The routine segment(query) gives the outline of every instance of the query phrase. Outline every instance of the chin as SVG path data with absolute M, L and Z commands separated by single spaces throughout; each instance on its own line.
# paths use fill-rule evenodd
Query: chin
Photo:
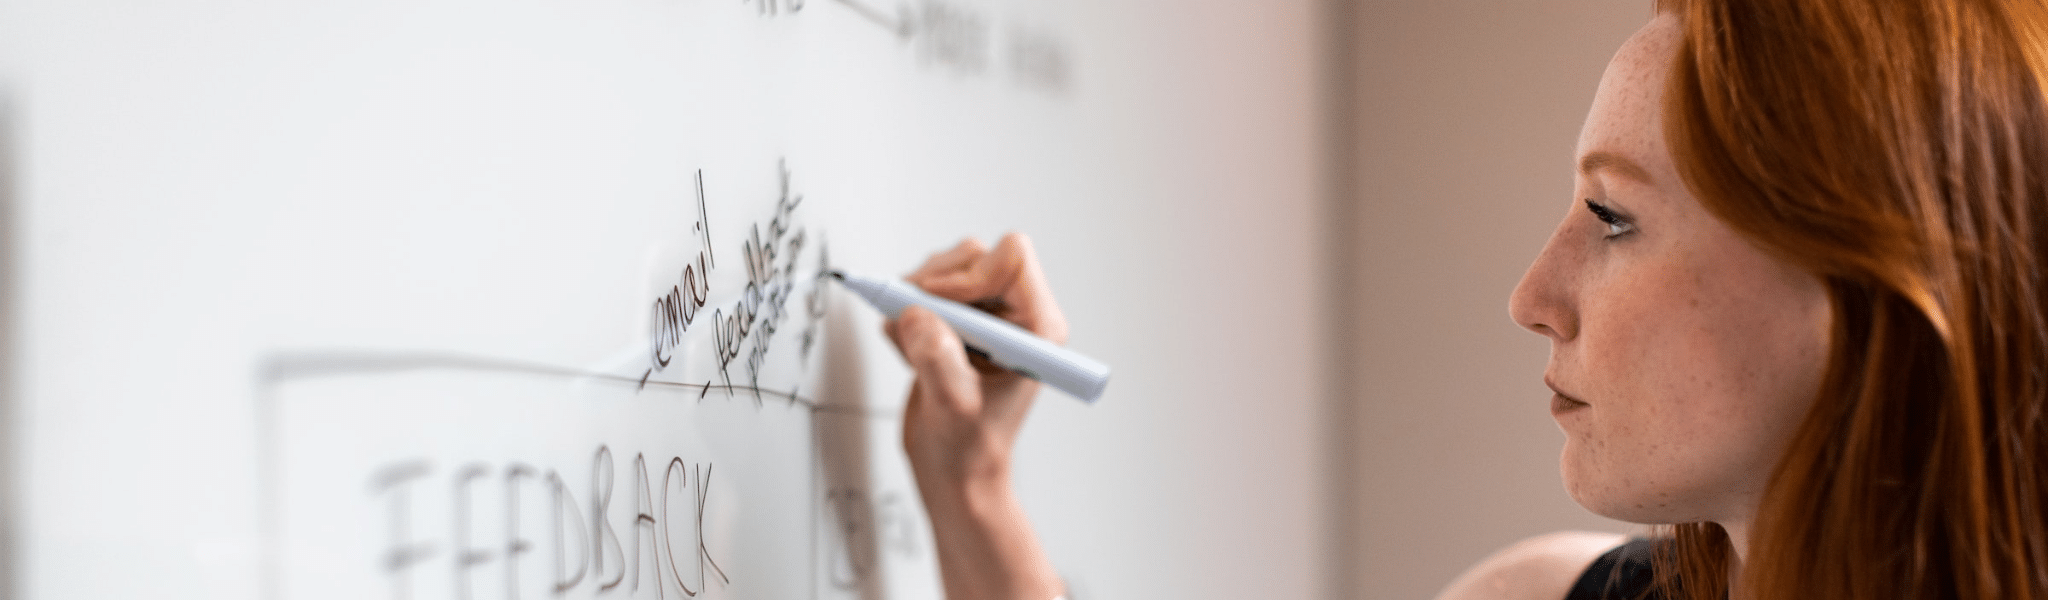
M 1640 503 L 1631 502 L 1626 498 L 1620 498 L 1610 490 L 1597 493 L 1588 492 L 1568 483 L 1567 490 L 1574 501 L 1589 512 L 1602 517 L 1633 523 L 1649 525 L 1665 524 L 1672 521 L 1658 517 L 1652 510 L 1645 510 L 1646 506 Z
M 1590 512 L 1603 517 L 1639 524 L 1654 525 L 1682 522 L 1672 518 L 1671 494 L 1658 494 L 1655 490 L 1638 489 L 1641 483 L 1607 476 L 1611 470 L 1585 464 L 1584 457 L 1574 456 L 1572 445 L 1568 442 L 1561 460 L 1561 473 L 1565 489 L 1572 500 Z
M 1663 523 L 1659 520 L 1649 519 L 1639 510 L 1627 510 L 1627 502 L 1619 502 L 1605 494 L 1586 494 L 1568 485 L 1567 487 L 1574 502 L 1591 513 L 1603 517 L 1633 523 L 1651 525 Z
M 1686 495 L 1668 490 L 1637 489 L 1627 484 L 1632 482 L 1599 480 L 1589 481 L 1574 478 L 1567 466 L 1565 484 L 1568 494 L 1579 505 L 1594 514 L 1607 518 L 1644 525 L 1663 525 L 1712 520 L 1694 503 L 1685 501 Z

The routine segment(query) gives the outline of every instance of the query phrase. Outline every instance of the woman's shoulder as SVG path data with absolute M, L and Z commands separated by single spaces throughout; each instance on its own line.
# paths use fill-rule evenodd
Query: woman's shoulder
M 1628 538 L 1619 534 L 1567 531 L 1543 534 L 1514 543 L 1475 564 L 1450 584 L 1437 596 L 1437 600 L 1556 600 L 1566 597 L 1580 577 L 1596 559 L 1626 542 Z

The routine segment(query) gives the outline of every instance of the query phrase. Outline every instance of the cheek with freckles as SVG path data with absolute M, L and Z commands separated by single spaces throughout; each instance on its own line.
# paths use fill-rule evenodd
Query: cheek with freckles
M 1569 429 L 1564 469 L 1575 499 L 1602 514 L 1633 520 L 1661 521 L 1691 511 L 1682 505 L 1713 479 L 1698 471 L 1713 460 L 1711 441 L 1728 433 L 1716 429 L 1729 422 L 1719 397 L 1717 370 L 1723 357 L 1713 337 L 1697 275 L 1672 267 L 1639 270 L 1592 297 L 1603 298 L 1586 317 L 1583 344 L 1589 399 L 1593 404 L 1582 427 Z
M 1569 429 L 1564 468 L 1573 496 L 1599 514 L 1639 522 L 1685 522 L 1739 515 L 1759 496 L 1778 455 L 1817 390 L 1827 351 L 1828 303 L 1818 281 L 1742 245 L 1731 251 L 1704 252 L 1644 269 L 1626 285 L 1603 290 L 1602 317 L 1586 319 L 1585 365 L 1596 384 L 1582 428 Z

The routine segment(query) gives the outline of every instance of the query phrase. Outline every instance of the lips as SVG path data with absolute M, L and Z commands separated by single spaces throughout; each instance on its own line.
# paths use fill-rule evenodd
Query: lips
M 1584 402 L 1566 396 L 1562 394 L 1554 394 L 1551 403 L 1551 412 L 1554 414 L 1560 414 L 1570 412 L 1591 406 Z
M 1551 404 L 1551 410 L 1555 415 L 1587 408 L 1589 404 L 1564 392 L 1547 377 L 1544 384 L 1554 392 Z

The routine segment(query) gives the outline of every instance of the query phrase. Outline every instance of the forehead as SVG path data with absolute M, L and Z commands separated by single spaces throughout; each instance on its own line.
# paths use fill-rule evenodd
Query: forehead
M 1676 53 L 1680 32 L 1678 18 L 1669 14 L 1660 14 L 1639 30 L 1621 47 L 1605 71 L 1578 142 L 1578 157 L 1596 153 L 1611 153 L 1642 165 L 1654 176 L 1675 172 L 1664 139 L 1662 123 L 1662 99 L 1664 86 Z

